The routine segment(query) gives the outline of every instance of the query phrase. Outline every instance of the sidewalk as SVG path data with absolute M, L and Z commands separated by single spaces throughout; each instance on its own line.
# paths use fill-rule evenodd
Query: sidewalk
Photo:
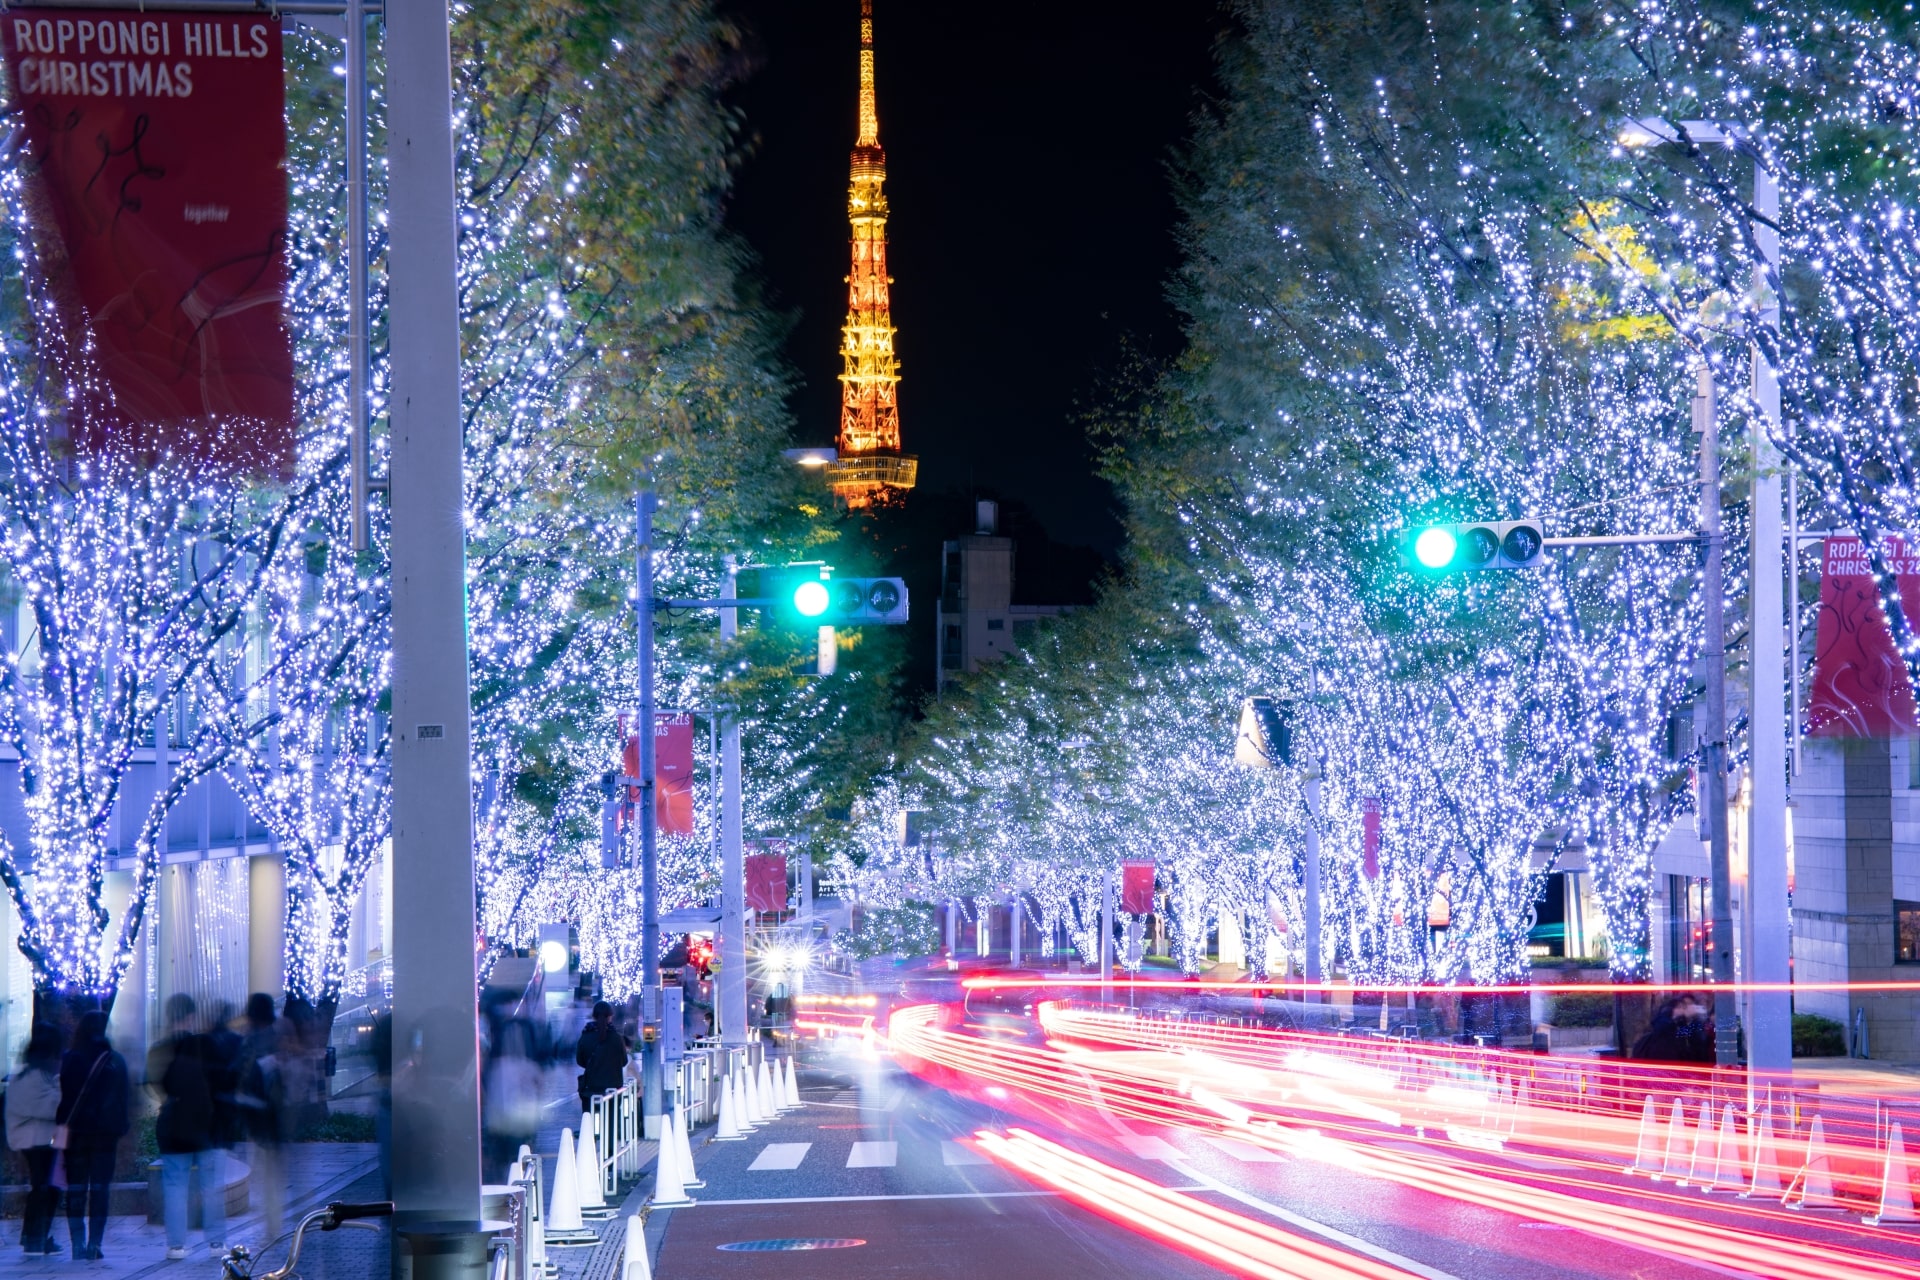
M 164 1228 L 140 1216 L 120 1215 L 108 1218 L 101 1262 L 73 1263 L 63 1207 L 54 1232 L 64 1251 L 54 1257 L 28 1260 L 18 1252 L 19 1220 L 8 1221 L 0 1238 L 0 1276 L 30 1277 L 84 1275 L 91 1280 L 116 1280 L 168 1273 L 183 1276 L 218 1276 L 218 1259 L 208 1251 L 200 1231 L 190 1232 L 188 1258 L 181 1262 L 166 1262 Z M 333 1199 L 374 1198 L 378 1195 L 379 1149 L 375 1143 L 306 1143 L 299 1154 L 298 1183 L 290 1193 L 287 1214 L 288 1230 L 298 1219 L 298 1215 Z M 248 1211 L 229 1220 L 226 1244 L 246 1243 L 258 1250 L 265 1237 L 260 1191 L 253 1188 Z M 356 1235 L 355 1253 L 377 1247 L 385 1270 L 385 1235 Z M 301 1269 L 311 1280 L 324 1274 L 304 1258 Z M 364 1189 L 347 1195 L 348 1188 L 365 1183 Z M 276 1248 L 274 1264 L 284 1255 Z

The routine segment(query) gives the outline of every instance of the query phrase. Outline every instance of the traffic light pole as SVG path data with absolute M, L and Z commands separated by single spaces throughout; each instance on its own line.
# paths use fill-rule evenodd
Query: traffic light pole
M 722 1042 L 729 1047 L 744 1046 L 749 1042 L 745 961 L 745 911 L 742 808 L 742 745 L 737 713 L 730 707 L 724 710 L 722 724 L 722 917 L 719 947 L 720 974 L 717 997 Z M 721 640 L 728 643 L 737 637 L 736 571 L 732 557 L 728 557 L 725 578 L 726 597 L 719 608 Z
M 1731 985 L 1734 981 L 1732 887 L 1728 822 L 1724 607 L 1725 581 L 1715 388 L 1710 367 L 1702 360 L 1692 407 L 1693 426 L 1700 436 L 1700 522 L 1705 551 L 1702 586 L 1704 619 L 1703 658 L 1707 719 L 1701 764 L 1705 785 L 1704 801 L 1709 829 L 1711 890 L 1713 898 L 1710 950 L 1717 1065 L 1726 1068 L 1737 1064 L 1739 1016 Z
M 653 516 L 658 499 L 650 487 L 642 487 L 636 495 L 636 633 L 640 703 L 635 731 L 638 739 L 640 800 L 636 817 L 642 884 L 642 1108 L 644 1137 L 658 1137 L 664 1108 L 659 1018 L 664 1004 L 660 987 L 656 777 L 653 567 Z

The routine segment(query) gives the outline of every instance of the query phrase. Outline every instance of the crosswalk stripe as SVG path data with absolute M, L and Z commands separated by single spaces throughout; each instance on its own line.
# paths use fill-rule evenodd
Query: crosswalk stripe
M 1285 1157 L 1268 1149 L 1229 1138 L 1202 1134 L 1202 1140 L 1237 1160 L 1246 1163 L 1286 1163 Z
M 769 1143 L 749 1166 L 749 1171 L 775 1171 L 792 1170 L 798 1167 L 811 1147 L 811 1142 L 784 1142 L 780 1143 Z
M 1163 1138 L 1148 1136 L 1125 1135 L 1120 1139 L 1132 1155 L 1139 1159 L 1159 1161 L 1170 1161 L 1180 1158 L 1180 1152 Z
M 846 1164 L 846 1168 L 890 1168 L 895 1166 L 897 1161 L 898 1145 L 896 1141 L 861 1141 L 853 1144 Z
M 949 1167 L 958 1166 L 986 1165 L 991 1163 L 990 1159 L 976 1150 L 955 1141 L 942 1141 L 941 1145 L 944 1164 Z

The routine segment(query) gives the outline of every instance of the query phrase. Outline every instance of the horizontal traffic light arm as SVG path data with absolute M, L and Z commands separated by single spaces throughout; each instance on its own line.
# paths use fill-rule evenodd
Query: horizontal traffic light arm
M 765 597 L 745 598 L 697 599 L 656 599 L 652 602 L 655 612 L 665 612 L 670 610 L 736 608 L 771 609 L 785 605 L 785 600 Z
M 1542 539 L 1542 545 L 1546 548 L 1625 545 L 1686 544 L 1704 541 L 1704 535 L 1697 533 L 1672 533 L 1666 534 L 1610 535 L 1558 537 L 1550 537 Z

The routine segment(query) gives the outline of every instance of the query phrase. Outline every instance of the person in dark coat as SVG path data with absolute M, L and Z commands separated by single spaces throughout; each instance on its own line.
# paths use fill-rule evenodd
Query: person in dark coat
M 250 1181 L 260 1189 L 266 1238 L 277 1239 L 283 1231 L 287 1189 L 283 1099 L 280 1074 L 282 1026 L 276 1017 L 273 996 L 258 991 L 250 996 L 246 1008 L 236 1094 L 238 1125 L 249 1143 Z
M 1666 999 L 1656 1010 L 1649 1028 L 1634 1044 L 1631 1054 L 1632 1059 L 1710 1066 L 1716 1061 L 1714 1024 L 1701 1000 L 1693 994 L 1684 993 Z
M 20 1154 L 27 1167 L 29 1186 L 24 1206 L 20 1245 L 27 1256 L 58 1254 L 60 1247 L 51 1237 L 60 1190 L 51 1183 L 57 1152 L 53 1144 L 60 1100 L 59 1071 L 61 1055 L 59 1034 L 53 1027 L 42 1023 L 34 1027 L 18 1068 L 8 1080 L 4 1124 L 8 1145 Z
M 191 996 L 179 992 L 166 1001 L 170 1035 L 148 1053 L 147 1086 L 158 1094 L 161 1103 L 156 1123 L 156 1138 L 161 1160 L 164 1214 L 169 1260 L 185 1259 L 189 1216 L 189 1184 L 197 1169 L 206 1240 L 216 1254 L 225 1246 L 224 1151 L 217 1141 L 216 1070 L 212 1040 L 196 1028 L 196 1006 Z
M 612 1005 L 603 1000 L 594 1004 L 591 1020 L 583 1029 L 576 1050 L 576 1064 L 582 1068 L 577 1085 L 583 1111 L 590 1109 L 592 1097 L 622 1087 L 629 1049 L 626 1039 L 614 1026 Z
M 109 1208 L 111 1183 L 119 1143 L 130 1127 L 128 1070 L 124 1058 L 110 1046 L 107 1036 L 108 1017 L 102 1010 L 84 1013 L 75 1029 L 72 1047 L 63 1057 L 60 1070 L 61 1100 L 56 1122 L 68 1130 L 63 1163 L 67 1187 L 67 1213 L 74 1260 L 102 1260 L 102 1239 Z

